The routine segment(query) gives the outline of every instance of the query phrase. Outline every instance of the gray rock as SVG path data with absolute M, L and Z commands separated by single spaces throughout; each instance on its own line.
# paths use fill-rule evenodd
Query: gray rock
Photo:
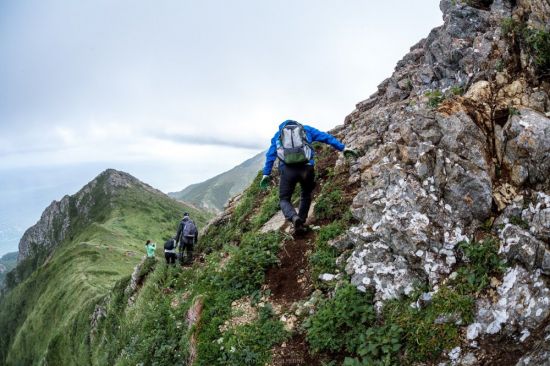
M 511 336 L 526 330 L 531 331 L 538 327 L 545 318 L 550 315 L 550 291 L 541 277 L 540 271 L 529 272 L 519 265 L 506 270 L 502 283 L 497 290 L 498 297 L 495 301 L 485 298 L 477 299 L 475 325 L 469 325 L 467 333 L 472 340 L 477 333 L 495 334 L 501 332 Z
M 527 181 L 531 184 L 541 183 L 547 187 L 550 182 L 550 176 L 548 173 L 550 170 L 550 119 L 542 114 L 526 108 L 520 108 L 520 115 L 513 115 L 504 127 L 504 133 L 506 140 L 503 158 L 503 164 L 507 169 L 520 175 L 514 177 L 516 185 Z M 522 176 L 526 173 L 527 177 Z M 524 168 L 518 168 L 519 165 Z
M 538 340 L 535 345 L 528 354 L 524 355 L 518 362 L 515 366 L 550 366 L 550 325 L 545 330 L 542 339 Z
M 528 208 L 524 209 L 521 214 L 522 219 L 528 222 L 532 234 L 539 239 L 549 244 L 550 244 L 550 196 L 542 192 L 538 192 L 534 194 L 534 200 L 530 203 Z
M 278 211 L 269 221 L 264 224 L 260 230 L 261 233 L 266 233 L 270 231 L 275 231 L 279 230 L 283 227 L 286 222 L 286 220 L 282 212 L 283 211 Z
M 500 232 L 501 244 L 500 252 L 505 254 L 510 261 L 516 261 L 522 263 L 528 270 L 541 269 L 547 252 L 545 243 L 542 242 L 534 237 L 527 231 L 515 225 L 507 224 L 501 232 Z

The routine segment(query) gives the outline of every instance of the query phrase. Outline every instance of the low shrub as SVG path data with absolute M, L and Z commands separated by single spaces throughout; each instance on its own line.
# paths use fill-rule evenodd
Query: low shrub
M 369 293 L 361 293 L 352 284 L 346 284 L 336 290 L 334 297 L 323 301 L 316 312 L 303 323 L 306 330 L 306 337 L 314 353 L 322 351 L 334 352 L 345 351 L 352 354 L 356 352 L 358 348 L 362 343 L 361 336 L 367 328 L 371 326 L 375 319 L 375 313 L 372 301 L 372 295 Z

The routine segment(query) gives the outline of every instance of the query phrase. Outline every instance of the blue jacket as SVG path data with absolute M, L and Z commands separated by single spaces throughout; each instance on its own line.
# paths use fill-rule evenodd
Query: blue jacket
M 345 147 L 343 143 L 330 134 L 320 131 L 308 125 L 304 125 L 304 130 L 305 130 L 307 139 L 309 143 L 318 142 L 322 142 L 330 145 L 339 151 L 343 151 Z M 290 120 L 287 120 L 280 124 L 279 129 L 271 140 L 271 144 L 266 154 L 266 161 L 263 170 L 263 175 L 270 175 L 275 161 L 277 157 L 277 141 L 279 140 L 280 132 L 285 125 L 290 122 L 295 122 Z M 313 156 L 309 163 L 314 166 L 314 161 Z M 282 161 L 280 164 L 284 164 Z

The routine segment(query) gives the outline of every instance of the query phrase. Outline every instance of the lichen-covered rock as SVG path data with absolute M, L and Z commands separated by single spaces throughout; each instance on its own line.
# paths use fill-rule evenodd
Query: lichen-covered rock
M 550 366 L 550 326 L 547 326 L 542 336 L 542 339 L 538 340 L 535 344 L 532 351 L 522 357 L 518 362 L 516 366 Z
M 504 133 L 506 140 L 503 155 L 503 163 L 506 168 L 513 172 L 512 179 L 516 185 L 521 185 L 527 181 L 531 184 L 541 183 L 548 188 L 549 183 L 550 159 L 550 119 L 542 114 L 526 108 L 521 108 L 518 115 L 512 116 L 504 128 Z
M 531 233 L 540 240 L 544 241 L 548 244 L 550 244 L 550 196 L 542 192 L 536 192 L 534 200 L 529 205 L 521 214 L 522 219 L 528 223 Z
M 469 339 L 476 339 L 481 333 L 494 334 L 502 331 L 509 336 L 520 338 L 522 332 L 530 332 L 541 324 L 550 314 L 550 291 L 539 271 L 528 271 L 519 265 L 507 270 L 504 276 L 502 284 L 497 288 L 497 298 L 493 301 L 488 298 L 479 298 L 476 305 L 477 309 L 475 322 L 468 327 L 467 334 Z

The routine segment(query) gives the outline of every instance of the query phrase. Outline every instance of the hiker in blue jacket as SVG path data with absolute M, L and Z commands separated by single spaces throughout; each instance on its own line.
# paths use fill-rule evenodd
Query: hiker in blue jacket
M 279 157 L 280 183 L 279 187 L 280 205 L 285 218 L 292 223 L 296 231 L 302 230 L 306 220 L 311 203 L 311 198 L 315 185 L 314 158 L 313 142 L 322 142 L 330 145 L 338 151 L 343 151 L 345 157 L 358 157 L 354 150 L 346 148 L 343 143 L 330 134 L 320 131 L 310 126 L 304 125 L 292 120 L 286 120 L 281 125 L 271 141 L 271 145 L 266 154 L 266 161 L 263 170 L 263 177 L 260 183 L 261 189 L 268 189 L 271 173 L 275 160 Z M 291 202 L 292 195 L 298 182 L 301 186 L 301 196 L 298 214 Z

